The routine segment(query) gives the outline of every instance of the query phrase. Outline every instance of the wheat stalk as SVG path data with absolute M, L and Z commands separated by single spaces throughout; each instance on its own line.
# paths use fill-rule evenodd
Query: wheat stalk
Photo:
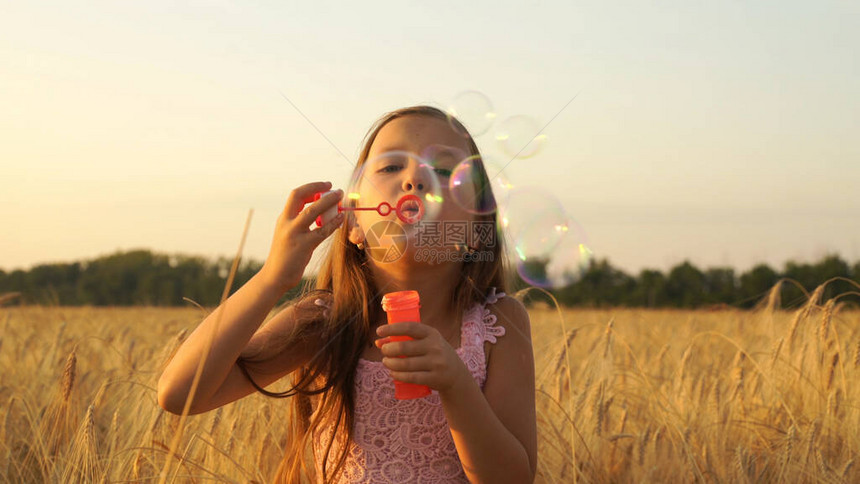
M 834 313 L 835 300 L 831 299 L 826 302 L 822 315 L 819 327 L 819 338 L 822 344 L 826 342 L 828 335 L 832 318 Z
M 840 477 L 843 482 L 849 482 L 848 477 L 849 479 L 849 474 L 853 467 L 855 460 L 854 458 L 850 458 L 844 465 L 839 473 Z
M 792 455 L 793 444 L 797 437 L 797 428 L 793 423 L 789 428 L 786 437 L 784 450 L 781 456 L 781 464 L 779 473 L 780 479 L 784 476 L 790 463 Z
M 825 389 L 830 390 L 832 387 L 834 379 L 836 367 L 839 361 L 839 354 L 837 351 L 833 356 L 827 373 L 827 377 Z
M 859 342 L 855 345 L 854 358 L 854 364 L 855 368 L 860 368 L 860 341 L 857 341 Z
M 781 350 L 784 342 L 784 337 L 780 337 L 774 345 L 771 353 L 770 366 L 770 371 L 773 372 L 777 362 Z
M 64 402 L 68 402 L 73 388 L 75 379 L 77 358 L 75 349 L 68 355 L 61 380 L 61 394 Z

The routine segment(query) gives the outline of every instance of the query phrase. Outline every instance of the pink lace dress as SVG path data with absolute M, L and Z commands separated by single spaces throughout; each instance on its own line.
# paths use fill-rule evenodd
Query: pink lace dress
M 380 362 L 361 359 L 358 364 L 355 384 L 356 402 L 354 441 L 350 445 L 344 469 L 336 483 L 435 483 L 468 482 L 463 469 L 445 417 L 439 394 L 434 389 L 428 397 L 402 401 L 394 398 L 394 385 L 388 369 Z M 496 318 L 486 306 L 492 304 L 505 295 L 492 288 L 484 304 L 476 304 L 464 313 L 461 325 L 461 346 L 455 350 L 482 389 L 487 379 L 484 342 L 496 343 L 497 338 L 505 334 L 504 326 L 496 326 Z M 322 459 L 333 430 L 329 426 L 314 438 L 314 456 L 318 480 L 322 478 Z M 341 436 L 333 445 L 327 466 L 332 469 L 344 440 Z

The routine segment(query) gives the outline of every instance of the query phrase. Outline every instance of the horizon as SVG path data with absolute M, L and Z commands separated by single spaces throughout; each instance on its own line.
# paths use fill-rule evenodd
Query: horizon
M 703 272 L 709 269 L 733 269 L 736 277 L 758 266 L 766 265 L 778 273 L 783 271 L 788 263 L 794 263 L 800 265 L 814 265 L 830 257 L 837 257 L 843 261 L 851 268 L 860 264 L 860 258 L 855 259 L 847 258 L 840 254 L 831 252 L 814 259 L 806 260 L 789 259 L 777 264 L 771 264 L 764 262 L 758 262 L 744 268 L 740 268 L 732 266 L 712 265 L 700 265 L 689 259 L 683 259 L 672 266 L 663 268 L 655 267 L 644 267 L 636 271 L 631 271 L 615 264 L 610 257 L 605 257 L 606 261 L 612 268 L 617 269 L 631 276 L 635 277 L 645 270 L 656 270 L 667 275 L 674 268 L 687 262 Z M 29 271 L 36 267 L 46 265 L 57 265 L 81 263 L 135 251 L 149 251 L 152 255 L 174 257 L 200 257 L 210 262 L 214 262 L 221 258 L 232 261 L 235 255 L 210 256 L 202 254 L 179 252 L 164 252 L 145 247 L 133 247 L 126 249 L 119 249 L 94 256 L 71 260 L 55 261 L 44 261 L 25 267 L 19 267 L 9 268 L 0 266 L 0 270 L 8 274 L 18 270 Z M 252 262 L 262 264 L 266 260 L 242 256 L 241 264 Z M 303 277 L 311 276 L 316 273 L 313 260 Z M 596 257 L 590 260 L 595 263 L 603 261 L 604 257 Z M 511 270 L 515 270 L 512 266 Z

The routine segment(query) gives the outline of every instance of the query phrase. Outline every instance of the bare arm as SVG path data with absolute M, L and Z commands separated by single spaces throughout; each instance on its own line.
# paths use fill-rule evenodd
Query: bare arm
M 239 369 L 236 362 L 242 351 L 267 343 L 258 336 L 252 346 L 248 344 L 282 293 L 266 283 L 265 279 L 258 273 L 212 313 L 199 325 L 178 350 L 163 372 L 158 383 L 158 399 L 161 407 L 173 413 L 180 414 L 188 397 L 193 379 L 210 337 L 212 341 L 190 409 L 192 414 L 208 411 L 252 393 L 255 389 Z M 259 385 L 265 386 L 289 373 L 303 363 L 301 355 L 294 353 L 291 359 L 281 359 L 277 366 L 254 379 Z M 294 306 L 289 306 L 274 317 L 266 327 L 274 325 L 288 332 L 294 310 Z
M 528 313 L 518 300 L 505 298 L 490 307 L 500 324 L 506 328 L 505 336 L 500 338 L 494 347 L 487 371 L 488 378 L 482 391 L 468 372 L 451 391 L 440 393 L 443 405 L 457 450 L 468 478 L 473 483 L 491 482 L 495 483 L 510 482 L 515 483 L 534 482 L 537 464 L 537 447 L 534 362 Z
M 197 388 L 191 400 L 190 413 L 201 413 L 231 402 L 252 392 L 254 388 L 235 364 L 240 354 L 265 345 L 267 340 L 278 334 L 290 334 L 296 325 L 293 306 L 282 311 L 252 340 L 266 317 L 283 294 L 289 289 L 297 285 L 314 249 L 342 223 L 343 217 L 339 216 L 319 229 L 312 230 L 308 228 L 317 216 L 336 204 L 341 194 L 325 197 L 303 209 L 315 193 L 329 189 L 331 184 L 318 182 L 304 185 L 292 191 L 285 209 L 279 217 L 271 250 L 263 268 L 205 319 L 180 347 L 161 375 L 158 384 L 158 400 L 161 407 L 173 413 L 181 413 L 191 393 L 192 382 L 202 359 L 203 367 Z M 252 374 L 259 385 L 265 386 L 296 369 L 308 359 L 308 345 L 302 345 L 300 349 L 287 347 L 284 353 L 270 359 L 264 371 Z M 211 343 L 208 353 L 206 347 Z

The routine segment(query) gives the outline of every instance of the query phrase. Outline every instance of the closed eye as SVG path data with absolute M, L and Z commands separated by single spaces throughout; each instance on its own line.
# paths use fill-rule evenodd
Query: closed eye
M 452 173 L 452 170 L 444 168 L 434 168 L 434 170 L 439 176 L 444 177 L 450 177 Z
M 377 172 L 382 173 L 395 173 L 401 169 L 401 166 L 393 164 L 391 165 L 384 166 L 378 170 L 377 171 Z

